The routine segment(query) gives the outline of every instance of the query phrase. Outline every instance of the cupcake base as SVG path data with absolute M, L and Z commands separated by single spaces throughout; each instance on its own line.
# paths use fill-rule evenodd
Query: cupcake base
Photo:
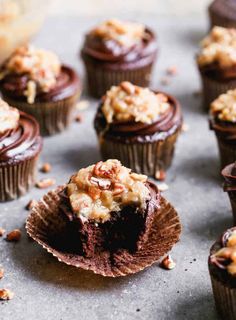
M 85 68 L 86 68 L 88 88 L 90 95 L 96 98 L 101 98 L 111 87 L 115 85 L 119 85 L 123 81 L 128 81 L 136 85 L 143 87 L 149 87 L 151 77 L 151 73 L 153 65 L 153 63 L 150 63 L 144 66 L 131 69 L 131 68 L 127 69 L 121 66 L 120 68 L 112 69 L 100 66 L 98 63 L 95 63 L 89 59 L 84 58 Z
M 62 186 L 53 191 L 49 192 L 33 209 L 26 223 L 26 229 L 29 235 L 49 252 L 55 256 L 58 260 L 67 264 L 82 268 L 104 276 L 115 277 L 124 276 L 138 272 L 151 265 L 168 252 L 179 239 L 181 230 L 180 222 L 176 210 L 163 198 L 161 198 L 160 207 L 156 212 L 154 220 L 153 220 L 146 240 L 136 251 L 132 253 L 125 249 L 121 249 L 113 253 L 108 251 L 101 252 L 93 257 L 85 257 L 81 255 L 80 248 L 76 247 L 76 243 L 73 232 L 68 231 L 68 220 L 65 219 L 65 215 L 60 214 L 60 210 L 59 205 L 61 201 L 60 194 L 64 187 Z M 64 233 L 65 237 L 62 236 Z
M 225 142 L 225 139 L 221 138 L 216 132 L 216 137 L 218 145 L 219 152 L 221 165 L 221 169 L 222 169 L 226 166 L 236 161 L 236 144 L 230 144 Z
M 73 114 L 77 101 L 79 97 L 79 91 L 76 94 L 68 98 L 62 100 L 49 102 L 36 102 L 32 104 L 23 101 L 19 101 L 9 98 L 7 95 L 3 94 L 3 98 L 8 104 L 17 108 L 20 110 L 25 112 L 35 117 L 38 122 L 40 126 L 40 133 L 45 136 L 46 135 L 52 135 L 60 132 L 64 130 L 69 126 L 73 119 Z
M 21 162 L 12 165 L 0 166 L 0 201 L 2 202 L 15 199 L 23 195 L 33 186 L 35 182 L 37 166 L 38 156 L 37 156 L 30 159 L 21 161 Z
M 119 160 L 127 167 L 131 168 L 135 172 L 144 174 L 155 177 L 157 172 L 161 170 L 165 170 L 171 165 L 174 153 L 175 145 L 177 139 L 181 129 L 177 129 L 174 133 L 170 134 L 166 139 L 162 140 L 158 140 L 150 142 L 136 142 L 124 143 L 104 138 L 100 140 L 100 149 L 103 161 L 110 158 L 114 158 Z
M 201 71 L 201 76 L 203 92 L 203 106 L 206 111 L 208 111 L 210 107 L 210 105 L 215 99 L 219 97 L 219 95 L 227 92 L 228 90 L 236 88 L 236 79 L 232 79 L 227 81 L 217 81 L 207 76 L 202 72 Z

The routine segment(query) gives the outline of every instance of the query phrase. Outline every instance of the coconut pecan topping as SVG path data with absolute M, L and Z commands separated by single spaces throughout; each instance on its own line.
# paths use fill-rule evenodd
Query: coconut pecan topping
M 236 122 L 236 89 L 232 90 L 229 90 L 226 94 L 221 94 L 217 99 L 213 101 L 210 107 L 210 111 L 213 116 L 223 121 Z
M 235 230 L 233 231 L 232 231 L 227 240 L 225 244 L 225 246 L 218 250 L 215 254 L 211 256 L 211 262 L 217 265 L 219 268 L 227 270 L 231 275 L 236 276 L 236 230 Z
M 6 102 L 1 99 L 0 100 L 0 135 L 5 133 L 6 131 L 10 130 L 14 130 L 18 125 L 20 116 L 19 111 L 15 108 L 9 106 Z
M 105 40 L 114 40 L 121 45 L 129 47 L 139 42 L 146 37 L 145 26 L 142 24 L 131 22 L 119 21 L 121 20 L 115 19 L 111 19 L 102 23 L 93 29 L 91 30 L 90 34 L 97 37 L 101 38 Z
M 103 99 L 102 111 L 108 123 L 112 123 L 114 121 L 127 122 L 132 121 L 145 123 L 149 124 L 156 120 L 159 116 L 166 112 L 170 108 L 170 104 L 168 101 L 168 97 L 162 93 L 155 93 L 147 88 L 142 88 L 134 85 L 129 82 L 125 81 L 118 86 L 113 86 L 106 94 Z
M 232 67 L 236 64 L 236 29 L 229 29 L 221 27 L 215 26 L 211 31 L 209 35 L 202 40 L 201 45 L 201 51 L 199 54 L 197 59 L 200 66 L 208 65 L 213 63 L 217 63 L 221 69 Z
M 117 160 L 108 160 L 104 162 L 101 161 L 86 168 L 80 169 L 76 174 L 72 176 L 67 186 L 67 192 L 73 212 L 77 214 L 81 219 L 85 220 L 90 219 L 99 222 L 107 221 L 110 217 L 112 211 L 119 211 L 125 206 L 131 205 L 140 208 L 145 208 L 146 202 L 150 197 L 149 190 L 145 184 L 147 180 L 147 176 L 130 172 L 131 170 L 121 165 L 121 163 Z
M 22 46 L 15 50 L 15 51 L 7 61 L 3 67 L 1 75 L 1 79 L 2 78 L 9 74 L 26 75 L 28 79 L 27 88 L 25 91 L 25 95 L 26 95 L 28 99 L 28 103 L 33 103 L 35 99 L 37 88 L 43 92 L 47 92 L 55 86 L 57 79 L 61 69 L 61 65 L 59 59 L 53 52 L 41 49 L 36 48 L 28 45 L 29 46 Z

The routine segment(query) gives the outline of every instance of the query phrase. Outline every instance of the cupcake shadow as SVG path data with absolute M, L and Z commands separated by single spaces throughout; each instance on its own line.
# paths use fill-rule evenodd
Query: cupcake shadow
M 23 272 L 27 278 L 37 278 L 43 282 L 49 282 L 53 284 L 60 284 L 61 287 L 69 287 L 69 288 L 88 291 L 93 290 L 99 290 L 104 291 L 113 286 L 121 286 L 127 284 L 132 279 L 134 279 L 139 276 L 137 274 L 131 275 L 128 277 L 123 277 L 113 278 L 100 276 L 93 273 L 93 272 L 70 266 L 60 262 L 55 258 L 44 250 L 31 239 L 27 235 L 23 225 L 21 230 L 24 230 L 22 239 L 18 244 L 10 243 L 9 245 L 11 252 L 11 257 L 21 273 Z M 145 273 L 145 271 L 142 271 L 138 274 Z

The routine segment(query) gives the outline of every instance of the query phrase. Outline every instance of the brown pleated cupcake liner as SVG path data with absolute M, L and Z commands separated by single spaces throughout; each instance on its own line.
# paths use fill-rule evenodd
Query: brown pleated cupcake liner
M 78 91 L 76 94 L 68 98 L 59 101 L 43 102 L 36 102 L 32 104 L 25 102 L 14 100 L 10 98 L 6 95 L 3 95 L 3 99 L 10 105 L 15 107 L 22 111 L 23 111 L 35 117 L 38 122 L 40 126 L 40 133 L 43 135 L 52 135 L 60 132 L 64 130 L 69 126 L 73 119 L 73 113 L 75 109 L 76 103 L 79 97 Z
M 221 168 L 222 169 L 226 166 L 236 161 L 236 145 L 231 145 L 233 144 L 226 143 L 224 139 L 217 135 L 217 132 L 216 135 L 218 146 L 220 158 L 220 162 Z
M 149 176 L 155 177 L 156 173 L 160 170 L 165 170 L 171 165 L 174 154 L 174 150 L 176 141 L 181 130 L 177 130 L 177 131 L 169 136 L 163 140 L 159 140 L 148 143 L 126 143 L 116 142 L 112 140 L 104 139 L 100 140 L 100 149 L 103 161 L 110 158 L 114 158 L 119 160 L 127 167 L 131 168 L 135 172 L 145 174 Z
M 62 249 L 54 245 L 52 239 L 61 234 L 67 227 L 67 222 L 61 213 L 59 207 L 60 199 L 59 193 L 65 186 L 61 186 L 45 195 L 41 201 L 33 208 L 31 213 L 26 222 L 26 229 L 29 235 L 45 249 L 60 261 L 69 265 L 92 271 L 97 274 L 112 277 L 124 276 L 138 272 L 158 261 L 162 256 L 166 254 L 179 239 L 181 230 L 181 227 L 177 212 L 164 198 L 161 198 L 160 208 L 157 210 L 148 234 L 148 238 L 139 248 L 135 253 L 131 253 L 123 249 L 113 253 L 106 251 L 98 254 L 93 257 L 84 257 L 70 248 Z
M 236 192 L 234 191 L 228 191 L 228 195 L 230 200 L 232 211 L 233 216 L 234 226 L 236 226 Z
M 214 296 L 216 308 L 219 314 L 221 315 L 222 319 L 232 320 L 236 320 L 236 288 L 231 288 L 227 286 L 214 277 L 215 276 L 210 273 L 213 293 Z
M 27 160 L 23 160 L 20 162 L 13 165 L 9 165 L 0 167 L 0 200 L 1 202 L 15 199 L 23 195 L 34 185 L 36 177 L 37 166 L 38 156 L 32 158 Z
M 201 75 L 202 84 L 203 92 L 203 106 L 206 111 L 208 111 L 212 102 L 222 94 L 227 92 L 228 90 L 236 88 L 236 79 L 230 80 L 224 82 L 220 82 L 209 78 L 202 73 L 200 73 Z
M 153 63 L 147 65 L 143 67 L 129 70 L 109 70 L 102 67 L 98 65 L 96 65 L 89 61 L 84 61 L 87 75 L 87 80 L 89 92 L 91 95 L 97 98 L 101 98 L 111 86 L 118 85 L 123 81 L 128 81 L 136 85 L 143 87 L 149 87 L 150 82 Z

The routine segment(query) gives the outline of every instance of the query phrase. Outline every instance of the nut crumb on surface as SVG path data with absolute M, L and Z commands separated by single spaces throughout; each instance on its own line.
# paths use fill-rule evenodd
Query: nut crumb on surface
M 51 171 L 52 167 L 50 163 L 44 163 L 41 168 L 40 171 L 44 173 L 49 173 Z
M 5 229 L 1 228 L 0 229 L 0 237 L 2 237 L 6 231 Z
M 177 67 L 173 65 L 174 66 L 171 66 L 166 69 L 166 73 L 171 76 L 177 75 L 178 71 Z
M 161 267 L 167 270 L 171 270 L 175 268 L 176 264 L 174 260 L 172 259 L 171 255 L 167 255 L 161 262 Z
M 76 104 L 76 110 L 82 111 L 87 109 L 89 106 L 89 101 L 85 100 L 83 100 L 79 102 Z
M 182 126 L 181 130 L 182 128 L 182 132 L 186 132 L 189 131 L 189 125 L 185 123 L 183 123 Z
M 166 191 L 170 188 L 169 187 L 166 183 L 162 183 L 157 185 L 159 190 L 162 192 Z
M 75 117 L 75 121 L 78 122 L 82 122 L 83 118 L 81 114 L 77 114 Z
M 0 300 L 11 300 L 14 296 L 14 294 L 11 290 L 7 289 L 0 289 Z
M 30 200 L 26 206 L 26 208 L 27 210 L 31 210 L 38 202 L 36 200 L 32 199 L 33 200 Z
M 56 180 L 51 178 L 45 178 L 47 179 L 42 179 L 35 183 L 37 184 L 35 186 L 40 189 L 49 188 L 47 187 L 53 186 L 56 182 Z
M 7 241 L 12 242 L 18 242 L 20 240 L 21 236 L 21 231 L 19 229 L 15 229 L 11 231 L 7 234 L 6 239 Z
M 155 174 L 155 179 L 159 180 L 160 181 L 164 181 L 166 178 L 166 172 L 163 170 L 157 170 Z
M 4 275 L 4 270 L 1 266 L 0 268 L 0 279 L 2 279 Z

